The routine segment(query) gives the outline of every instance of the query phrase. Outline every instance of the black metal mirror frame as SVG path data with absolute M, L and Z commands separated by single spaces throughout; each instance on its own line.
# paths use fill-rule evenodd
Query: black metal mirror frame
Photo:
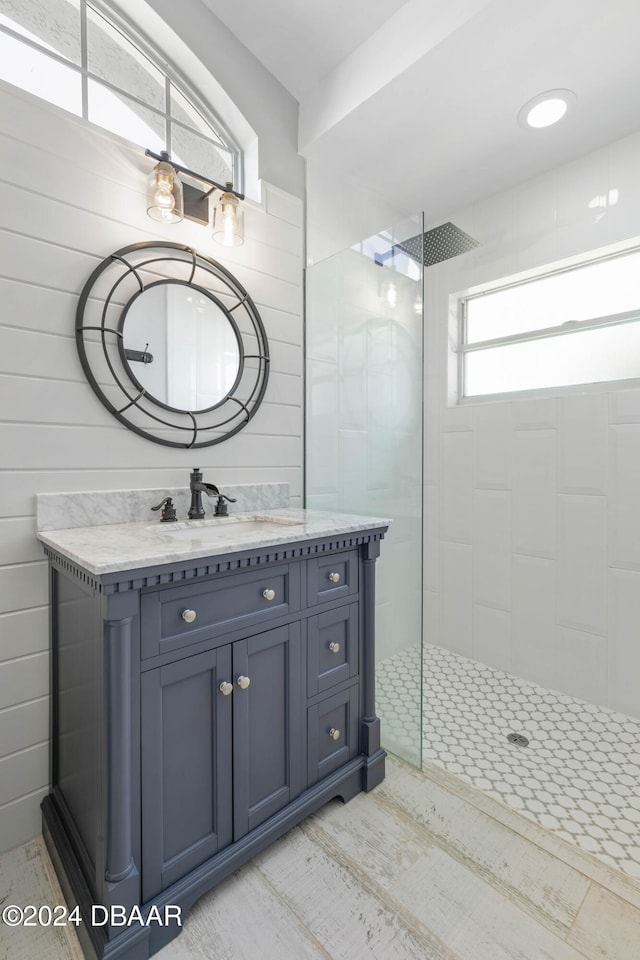
M 243 429 L 255 414 L 264 396 L 268 380 L 270 358 L 266 333 L 256 306 L 242 284 L 217 261 L 197 253 L 189 247 L 163 241 L 127 245 L 103 260 L 90 276 L 81 293 L 76 314 L 76 342 L 82 367 L 93 390 L 110 413 L 131 430 L 151 441 L 172 447 L 197 448 L 222 442 Z M 149 394 L 132 371 L 124 346 L 124 321 L 131 304 L 145 291 L 159 284 L 168 282 L 185 284 L 208 296 L 223 312 L 231 324 L 239 345 L 239 371 L 231 390 L 218 403 L 204 410 L 181 410 L 171 407 Z M 115 405 L 99 384 L 107 372 L 112 383 L 122 395 L 123 404 Z M 116 299 L 122 281 L 135 278 L 137 289 L 122 306 Z M 241 310 L 250 335 L 257 341 L 257 352 L 248 351 L 241 326 L 232 314 Z M 231 307 L 226 307 L 215 291 L 193 281 L 200 271 L 220 292 L 235 301 Z M 92 363 L 87 346 L 98 346 L 86 334 L 99 332 L 102 355 Z M 99 323 L 86 323 L 89 302 L 102 304 Z M 187 279 L 162 274 L 162 263 L 186 269 Z M 110 272 L 112 281 L 106 296 L 101 296 L 95 288 L 106 280 Z M 178 431 L 182 439 L 171 439 L 150 431 L 152 427 L 169 432 Z M 143 282 L 142 272 L 154 277 L 148 283 Z M 245 363 L 250 359 L 258 361 L 254 368 Z M 160 415 L 163 410 L 172 415 L 172 419 Z M 118 316 L 117 322 L 111 322 L 115 312 Z

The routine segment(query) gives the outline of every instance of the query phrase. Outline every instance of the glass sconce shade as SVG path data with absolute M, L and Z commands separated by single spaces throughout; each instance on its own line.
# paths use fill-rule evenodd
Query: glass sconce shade
M 183 189 L 182 184 L 171 164 L 165 161 L 160 161 L 149 175 L 147 183 L 147 213 L 154 220 L 166 223 L 175 223 L 181 221 L 184 215 L 183 202 Z
M 213 231 L 213 237 L 215 241 L 225 246 L 240 246 L 244 241 L 244 215 L 238 197 L 229 192 L 223 192 L 214 208 Z M 231 183 L 226 184 L 228 190 L 232 187 Z

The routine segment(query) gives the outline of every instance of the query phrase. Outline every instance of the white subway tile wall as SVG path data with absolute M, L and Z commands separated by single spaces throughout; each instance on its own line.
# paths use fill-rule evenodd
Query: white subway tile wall
M 558 399 L 557 455 L 558 477 L 558 494 L 584 494 L 605 497 L 607 484 L 608 398 L 607 393 L 589 394 L 583 393 Z
M 549 687 L 634 716 L 640 716 L 640 420 L 640 392 L 637 382 L 589 385 L 512 398 L 452 405 L 451 312 L 451 297 L 466 288 L 633 237 L 640 233 L 640 135 L 636 134 L 450 216 L 481 243 L 477 249 L 426 270 L 426 423 L 425 462 L 430 466 L 427 508 L 440 510 L 438 520 L 427 518 L 428 530 L 437 542 L 428 542 L 424 581 L 429 593 L 428 641 Z
M 475 491 L 473 507 L 474 511 L 473 588 L 474 602 L 506 611 L 511 609 L 511 494 L 505 491 L 480 489 Z

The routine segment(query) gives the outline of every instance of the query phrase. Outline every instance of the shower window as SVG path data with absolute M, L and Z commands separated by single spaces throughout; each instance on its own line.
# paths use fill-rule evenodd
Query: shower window
M 164 54 L 156 51 L 123 20 L 107 9 L 104 3 L 85 0 L 3 0 L 0 15 L 0 78 L 130 141 L 138 146 L 156 151 L 167 150 L 175 161 L 191 169 L 200 170 L 219 181 L 231 181 L 242 190 L 241 152 L 219 121 L 167 62 Z
M 572 385 L 640 378 L 640 245 L 621 252 L 603 252 L 578 264 L 548 268 L 536 277 L 507 278 L 498 285 L 471 292 L 459 299 L 460 317 L 459 383 L 461 399 Z

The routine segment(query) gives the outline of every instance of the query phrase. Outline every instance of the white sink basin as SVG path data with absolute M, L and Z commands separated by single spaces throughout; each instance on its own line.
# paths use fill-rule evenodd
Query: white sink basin
M 282 532 L 289 527 L 303 526 L 301 521 L 286 518 L 263 516 L 250 516 L 246 517 L 232 517 L 199 521 L 195 520 L 170 524 L 164 524 L 153 528 L 157 533 L 175 540 L 200 542 L 224 539 L 235 539 L 246 534 L 255 533 Z

